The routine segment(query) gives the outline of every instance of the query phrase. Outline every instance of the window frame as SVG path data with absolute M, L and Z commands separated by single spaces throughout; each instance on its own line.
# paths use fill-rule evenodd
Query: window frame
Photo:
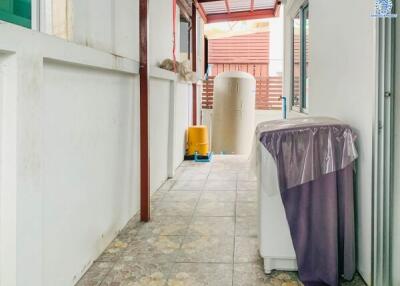
M 28 24 L 11 22 L 4 20 L 0 20 L 0 21 L 21 27 L 31 30 L 42 31 L 40 27 L 40 19 L 43 17 L 40 14 L 44 5 L 44 4 L 41 2 L 45 0 L 31 0 L 31 4 L 30 2 L 31 8 L 31 17 L 29 25 Z
M 307 11 L 309 16 L 309 4 L 307 0 L 306 2 L 302 4 L 291 19 L 291 84 L 291 98 L 290 102 L 291 110 L 303 113 L 308 113 L 308 109 L 309 95 L 306 91 L 307 70 L 306 59 L 308 50 L 307 44 L 305 18 L 305 11 Z M 300 80 L 300 96 L 299 105 L 294 105 L 295 75 L 295 55 L 294 46 L 295 42 L 294 24 L 294 20 L 297 16 L 300 20 Z

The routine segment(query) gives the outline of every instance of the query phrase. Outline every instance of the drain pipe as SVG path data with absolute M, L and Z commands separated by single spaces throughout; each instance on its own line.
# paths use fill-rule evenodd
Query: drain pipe
M 283 119 L 287 119 L 287 99 L 284 95 L 282 98 L 281 96 L 282 104 L 282 113 Z
M 197 125 L 197 16 L 197 9 L 195 4 L 193 1 L 192 6 L 192 21 L 191 25 L 192 29 L 192 69 L 195 75 L 196 81 L 193 85 L 192 102 L 193 106 L 192 113 L 192 123 L 193 125 Z

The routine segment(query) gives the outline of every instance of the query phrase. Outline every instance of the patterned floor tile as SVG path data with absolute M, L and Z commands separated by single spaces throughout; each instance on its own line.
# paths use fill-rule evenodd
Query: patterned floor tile
M 209 180 L 206 182 L 205 189 L 207 191 L 236 191 L 236 180 L 232 181 L 214 180 Z
M 113 267 L 114 263 L 110 262 L 95 262 L 80 280 L 76 285 L 77 286 L 99 286 L 103 280 Z
M 238 181 L 256 181 L 257 179 L 255 175 L 250 172 L 245 172 L 247 171 L 238 173 Z
M 214 192 L 208 191 L 204 191 L 201 196 L 200 198 L 200 202 L 235 202 L 236 198 L 236 192 L 234 191 Z
M 237 201 L 242 202 L 254 202 L 258 201 L 258 195 L 257 191 L 238 191 L 237 194 Z
M 261 258 L 259 254 L 258 239 L 259 238 L 253 237 L 236 237 L 235 240 L 235 247 L 234 262 L 236 263 L 240 263 L 257 262 L 261 260 Z
M 173 185 L 174 185 L 176 181 L 172 179 L 170 179 L 166 181 L 158 190 L 159 191 L 169 191 Z
M 234 236 L 234 217 L 194 217 L 194 218 L 190 225 L 188 230 L 187 235 L 192 236 L 196 235 L 209 236 Z
M 171 189 L 171 191 L 202 191 L 204 188 L 206 181 L 204 180 L 178 180 Z
M 184 172 L 186 170 L 186 166 L 185 166 L 181 164 L 181 166 L 180 166 L 175 170 L 174 175 L 174 179 Z
M 233 263 L 233 258 L 234 236 L 187 236 L 184 240 L 178 257 L 176 262 L 197 262 L 210 263 L 208 262 L 217 263 Z
M 168 202 L 166 201 L 179 202 L 189 202 L 189 203 L 193 202 L 197 202 L 200 197 L 201 193 L 200 191 L 170 191 L 163 197 L 163 201 Z
M 154 192 L 151 194 L 151 200 L 152 202 L 156 202 L 161 201 L 168 192 L 169 191 L 163 190 L 159 190 Z
M 199 202 L 197 206 L 197 208 L 195 212 L 195 216 L 234 216 L 235 212 L 235 207 L 233 202 Z
M 268 276 L 264 273 L 262 265 L 258 263 L 246 263 L 242 264 L 234 264 L 234 272 L 233 285 L 236 286 L 299 286 L 303 284 L 298 280 L 296 273 L 288 272 L 274 272 Z
M 133 257 L 133 261 L 135 258 L 135 256 L 142 254 L 146 256 L 146 260 L 162 260 L 170 262 L 174 262 L 180 249 L 183 238 L 182 236 L 161 236 L 154 236 L 146 239 L 138 238 L 134 240 L 124 252 L 121 256 L 126 260 L 126 257 Z
M 196 202 L 165 202 L 163 201 L 152 205 L 152 215 L 155 216 L 192 216 L 196 205 Z
M 192 171 L 196 172 L 209 173 L 211 170 L 212 164 L 210 164 L 206 163 L 206 164 L 197 165 L 193 166 L 189 166 L 184 169 L 187 171 Z
M 264 275 L 262 262 L 258 254 L 257 221 L 257 198 L 255 178 L 245 170 L 249 168 L 246 157 L 223 155 L 213 157 L 213 162 L 204 164 L 188 161 L 178 168 L 176 176 L 177 180 L 169 180 L 156 192 L 152 196 L 152 220 L 146 224 L 139 221 L 138 215 L 131 219 L 115 240 L 107 248 L 76 286 L 222 286 L 250 286 L 300 286 L 296 272 L 274 272 L 270 275 Z M 342 286 L 366 286 L 357 274 L 352 281 L 342 281 Z
M 114 239 L 102 254 L 96 260 L 96 262 L 116 262 L 120 257 L 123 252 L 128 248 L 130 242 L 131 243 L 134 239 L 134 237 L 130 238 L 118 236 L 118 237 Z
M 185 217 L 181 216 L 171 216 L 167 217 L 159 216 L 153 216 L 150 222 L 144 224 L 140 229 L 137 234 L 137 238 L 144 239 L 150 238 L 154 236 L 163 235 L 172 236 L 178 236 L 185 235 L 187 231 L 191 218 L 190 216 Z
M 257 237 L 258 233 L 257 226 L 258 228 L 258 221 L 257 217 L 249 216 L 244 216 L 242 217 L 236 217 L 236 221 L 235 234 L 237 236 L 244 236 Z
M 238 181 L 237 186 L 238 191 L 248 191 L 248 190 L 252 191 L 256 191 L 257 189 L 257 182 L 255 181 Z
M 207 171 L 195 170 L 186 170 L 179 175 L 181 176 L 178 176 L 178 180 L 206 180 L 208 176 L 208 172 Z
M 123 240 L 128 241 L 136 236 L 138 232 L 143 224 L 140 220 L 139 216 L 136 216 L 132 218 L 121 231 L 117 237 Z
M 233 266 L 230 264 L 211 264 L 189 263 L 179 263 L 173 266 L 167 286 L 232 286 L 232 270 Z
M 166 285 L 167 281 L 172 265 L 153 262 L 151 263 L 140 261 L 142 262 L 128 262 L 124 261 L 116 264 L 106 277 L 101 285 L 102 286 L 162 286 Z
M 257 203 L 253 202 L 237 202 L 236 207 L 236 216 L 240 217 L 241 216 L 254 216 L 254 218 L 257 214 Z
M 213 171 L 209 174 L 208 179 L 209 180 L 218 180 L 227 181 L 225 180 L 232 181 L 236 181 L 237 179 L 237 173 L 233 171 Z

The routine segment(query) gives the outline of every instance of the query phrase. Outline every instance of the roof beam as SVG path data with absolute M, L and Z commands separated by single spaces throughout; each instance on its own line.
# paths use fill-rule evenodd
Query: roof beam
M 206 23 L 208 22 L 208 18 L 204 9 L 202 5 L 198 2 L 200 0 L 193 0 L 196 7 L 199 13 L 199 14 L 203 20 L 205 24 Z
M 281 2 L 280 0 L 276 0 L 274 8 L 274 16 L 277 17 L 278 17 L 280 12 Z
M 176 0 L 177 4 L 180 9 L 181 14 L 189 21 L 190 21 L 192 15 L 191 14 L 191 8 L 187 3 L 185 0 Z
M 225 0 L 225 4 L 227 11 L 228 14 L 230 14 L 230 9 L 228 0 Z
M 273 9 L 264 9 L 262 10 L 258 10 L 242 12 L 233 12 L 229 14 L 225 13 L 217 14 L 211 14 L 207 16 L 207 23 L 224 22 L 229 21 L 233 21 L 248 20 L 257 19 L 270 18 L 275 17 L 275 10 Z
M 203 3 L 212 2 L 225 1 L 223 0 L 197 0 L 199 3 Z

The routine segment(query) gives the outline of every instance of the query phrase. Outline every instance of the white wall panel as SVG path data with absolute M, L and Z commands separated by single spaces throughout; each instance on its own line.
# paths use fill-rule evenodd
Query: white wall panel
M 159 79 L 150 79 L 150 97 L 149 102 L 150 106 L 149 121 L 149 131 L 150 153 L 150 172 L 151 176 L 150 184 L 150 188 L 152 192 L 158 189 L 167 178 L 168 176 L 168 145 L 169 125 L 170 81 Z
M 139 208 L 139 189 L 140 185 L 139 166 L 139 86 L 138 81 L 139 59 L 138 0 L 120 0 L 80 1 L 72 0 L 73 26 L 71 42 L 9 24 L 0 24 L 0 99 L 1 140 L 0 241 L 2 254 L 7 253 L 7 259 L 0 258 L 0 286 L 72 286 Z M 185 148 L 185 134 L 190 116 L 191 86 L 179 83 L 173 94 L 176 114 L 170 115 L 171 88 L 177 76 L 159 71 L 158 79 L 150 80 L 150 123 L 151 189 L 156 190 L 167 178 L 169 166 L 177 167 L 182 161 Z M 152 69 L 156 63 L 172 55 L 172 1 L 151 0 L 150 23 L 152 25 L 150 47 Z M 169 134 L 170 118 L 174 118 L 174 134 Z M 178 144 L 168 145 L 171 135 Z M 166 161 L 171 151 L 173 164 Z M 7 174 L 8 181 L 2 179 Z
M 173 57 L 173 15 L 172 17 L 173 9 L 172 0 L 149 0 L 149 61 L 150 65 L 156 66 L 164 60 L 164 59 Z M 179 37 L 177 37 L 177 56 L 178 58 L 179 44 Z M 177 28 L 177 34 L 179 34 L 179 28 Z M 177 19 L 179 18 L 179 14 L 177 14 Z
M 46 61 L 44 65 L 43 109 L 43 203 L 44 285 L 73 285 L 78 274 L 85 270 L 88 264 L 96 258 L 138 209 L 138 196 L 132 190 L 138 188 L 138 169 L 134 159 L 139 157 L 137 135 L 133 131 L 139 127 L 138 114 L 134 109 L 138 102 L 138 94 L 134 92 L 134 78 L 126 74 L 82 67 L 55 62 Z

